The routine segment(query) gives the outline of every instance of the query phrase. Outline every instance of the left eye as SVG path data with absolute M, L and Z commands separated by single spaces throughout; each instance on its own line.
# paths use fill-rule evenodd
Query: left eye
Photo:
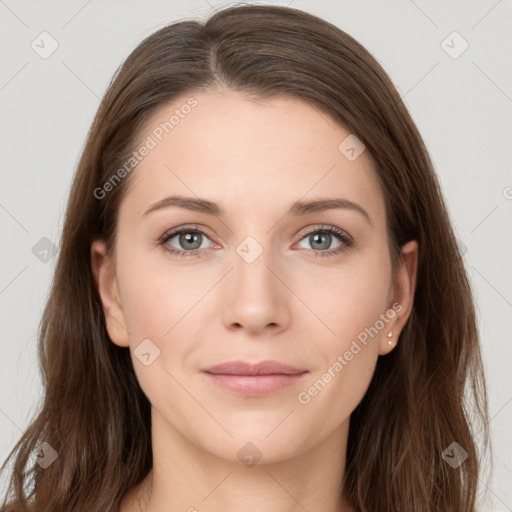
M 333 237 L 340 239 L 341 236 L 326 229 L 320 230 L 316 230 L 305 235 L 300 241 L 310 241 L 308 242 L 314 246 L 310 248 L 317 249 L 324 251 L 330 249 L 336 249 L 342 245 L 340 241 L 336 247 L 332 248 L 330 246 L 333 241 Z

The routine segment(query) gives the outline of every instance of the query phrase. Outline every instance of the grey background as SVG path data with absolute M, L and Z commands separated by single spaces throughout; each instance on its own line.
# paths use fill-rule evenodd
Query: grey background
M 512 511 L 512 381 L 510 367 L 512 360 L 511 332 L 512 324 L 512 220 L 511 125 L 512 99 L 512 2 L 504 0 L 460 1 L 397 0 L 393 1 L 294 1 L 290 2 L 266 2 L 299 8 L 325 18 L 355 37 L 377 58 L 394 81 L 421 132 L 435 164 L 458 237 L 465 250 L 465 260 L 478 303 L 478 314 L 489 386 L 494 472 L 491 479 L 482 478 L 482 510 Z M 42 391 L 36 356 L 36 333 L 55 263 L 47 239 L 57 246 L 71 178 L 79 158 L 90 123 L 115 69 L 141 40 L 164 25 L 182 18 L 203 18 L 213 10 L 229 4 L 212 0 L 134 2 L 83 0 L 45 2 L 0 0 L 0 53 L 2 72 L 0 76 L 1 153 L 0 224 L 2 244 L 0 272 L 0 313 L 2 325 L 0 344 L 0 458 L 2 462 L 35 412 Z M 49 49 L 49 38 L 42 44 L 39 35 L 45 30 L 58 42 L 58 49 L 45 60 L 30 46 L 32 42 Z M 470 46 L 456 59 L 447 54 L 462 49 L 462 41 L 449 35 L 456 30 Z

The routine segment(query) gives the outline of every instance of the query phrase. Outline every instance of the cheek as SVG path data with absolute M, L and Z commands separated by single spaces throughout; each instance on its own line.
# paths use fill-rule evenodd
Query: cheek
M 307 411 L 308 416 L 322 416 L 325 420 L 320 429 L 326 434 L 347 419 L 362 399 L 371 381 L 378 357 L 379 339 L 386 334 L 386 323 L 381 319 L 386 318 L 387 296 L 389 285 L 386 272 L 375 271 L 355 272 L 351 268 L 351 272 L 339 273 L 339 283 L 331 281 L 324 291 L 324 302 L 316 301 L 318 310 L 334 333 L 329 334 L 316 338 L 315 344 L 322 364 L 306 383 L 297 397 L 298 401 Z
M 131 257 L 118 265 L 118 279 L 122 284 L 121 293 L 125 320 L 129 334 L 130 350 L 134 369 L 140 386 L 152 404 L 159 410 L 166 410 L 166 415 L 171 423 L 179 421 L 178 413 L 168 403 L 187 402 L 187 397 L 178 383 L 182 381 L 183 365 L 196 337 L 193 332 L 197 327 L 196 323 L 192 322 L 194 311 L 192 307 L 199 300 L 198 287 L 193 285 L 190 280 L 192 273 L 180 272 L 179 268 L 172 269 L 170 265 L 154 265 L 146 255 L 134 252 Z
M 189 366 L 190 355 L 200 340 L 205 321 L 201 319 L 205 302 L 201 300 L 216 281 L 211 272 L 200 272 L 198 266 L 185 267 L 167 261 L 165 254 L 156 258 L 143 251 L 133 250 L 129 258 L 119 261 L 117 267 L 117 275 L 120 287 L 124 317 L 129 335 L 129 341 L 134 369 L 140 384 L 152 403 L 157 404 L 162 396 L 162 390 L 180 393 L 178 384 L 187 370 L 184 366 Z M 146 361 L 140 354 L 148 354 Z
M 172 330 L 183 318 L 185 321 L 189 311 L 208 290 L 208 283 L 201 274 L 191 267 L 187 268 L 168 262 L 163 254 L 157 258 L 152 257 L 142 250 L 134 250 L 128 259 L 119 258 L 117 269 L 117 276 L 121 286 L 122 305 L 128 330 L 132 344 L 142 337 L 161 339 L 172 336 Z M 183 329 L 181 323 L 178 328 Z
M 318 316 L 329 329 L 330 333 L 325 329 L 326 334 L 315 339 L 316 350 L 321 354 L 322 365 L 306 384 L 298 398 L 298 402 L 321 415 L 321 411 L 330 410 L 325 426 L 327 430 L 347 418 L 365 394 L 372 377 L 378 357 L 379 339 L 387 333 L 386 327 L 394 315 L 387 314 L 390 285 L 391 265 L 384 250 L 352 261 L 351 265 L 342 266 L 331 273 L 321 290 L 309 294 L 308 299 Z
M 319 326 L 325 335 L 320 338 L 324 340 L 326 351 L 331 355 L 347 348 L 353 339 L 377 322 L 388 306 L 389 295 L 391 288 L 391 265 L 385 249 L 373 250 L 351 256 L 337 266 L 310 269 L 302 272 L 308 279 L 302 278 L 296 286 L 298 296 L 302 297 L 310 309 L 321 322 Z M 312 285 L 318 283 L 317 287 Z

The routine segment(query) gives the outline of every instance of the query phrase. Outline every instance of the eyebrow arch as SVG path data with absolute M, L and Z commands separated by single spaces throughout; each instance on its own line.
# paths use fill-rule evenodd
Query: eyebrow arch
M 221 217 L 225 214 L 224 210 L 216 203 L 206 199 L 182 196 L 180 195 L 174 195 L 165 198 L 151 205 L 142 216 L 142 218 L 155 211 L 168 208 L 175 207 Z M 373 225 L 370 217 L 366 210 L 358 204 L 346 199 L 334 198 L 326 198 L 326 199 L 307 201 L 297 201 L 292 204 L 288 214 L 296 216 L 301 216 L 333 209 L 347 209 L 356 211 L 363 215 L 369 224 Z

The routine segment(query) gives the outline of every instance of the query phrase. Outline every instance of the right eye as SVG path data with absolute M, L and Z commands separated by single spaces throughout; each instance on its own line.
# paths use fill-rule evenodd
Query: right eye
M 196 226 L 195 228 L 186 227 L 172 230 L 165 233 L 161 238 L 159 242 L 165 251 L 178 256 L 186 257 L 198 255 L 205 247 L 202 242 L 204 237 L 208 238 L 207 234 Z M 174 239 L 176 239 L 175 243 L 184 248 L 182 249 L 169 244 Z

